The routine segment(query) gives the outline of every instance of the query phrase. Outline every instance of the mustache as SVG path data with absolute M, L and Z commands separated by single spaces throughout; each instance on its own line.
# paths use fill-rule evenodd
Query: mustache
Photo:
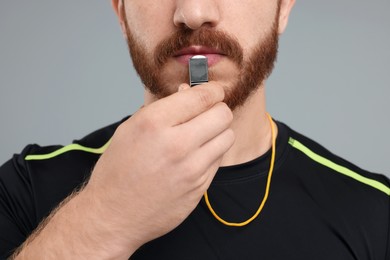
M 160 68 L 166 63 L 169 58 L 182 49 L 188 47 L 195 45 L 199 45 L 215 49 L 219 51 L 225 55 L 240 67 L 242 66 L 243 60 L 243 50 L 237 39 L 222 31 L 205 27 L 203 27 L 195 31 L 185 27 L 181 27 L 179 30 L 166 39 L 162 40 L 157 46 L 155 50 L 154 59 L 156 64 Z

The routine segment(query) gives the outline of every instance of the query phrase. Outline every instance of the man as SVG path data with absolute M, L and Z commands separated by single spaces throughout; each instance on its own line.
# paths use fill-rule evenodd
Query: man
M 21 154 L 0 168 L 0 246 L 2 256 L 7 257 L 18 247 L 12 258 L 19 259 L 165 259 L 390 259 L 389 235 L 390 183 L 386 177 L 362 170 L 332 154 L 314 142 L 269 117 L 265 109 L 265 81 L 271 72 L 276 58 L 278 37 L 285 29 L 295 0 L 254 0 L 242 1 L 176 0 L 160 2 L 149 0 L 112 0 L 113 5 L 127 40 L 135 67 L 145 85 L 145 106 L 128 119 L 95 132 L 74 144 L 64 147 L 49 147 L 27 146 Z M 207 56 L 211 82 L 190 88 L 188 84 L 188 59 L 196 55 Z

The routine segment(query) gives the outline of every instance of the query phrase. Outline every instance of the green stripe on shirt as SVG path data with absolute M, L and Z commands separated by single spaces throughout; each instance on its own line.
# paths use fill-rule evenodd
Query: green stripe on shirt
M 376 189 L 381 191 L 390 196 L 390 188 L 378 181 L 371 179 L 365 177 L 345 167 L 335 163 L 326 158 L 319 155 L 314 152 L 304 145 L 298 141 L 290 137 L 289 142 L 290 145 L 295 148 L 302 152 L 310 158 L 318 163 L 323 165 L 337 172 L 352 178 L 360 182 L 370 186 Z
M 57 150 L 47 154 L 37 155 L 27 155 L 24 159 L 28 161 L 37 160 L 44 160 L 51 159 L 68 152 L 73 151 L 83 151 L 88 153 L 99 154 L 103 154 L 109 145 L 111 140 L 109 140 L 105 145 L 99 148 L 91 148 L 87 147 L 77 144 L 71 144 L 63 147 Z

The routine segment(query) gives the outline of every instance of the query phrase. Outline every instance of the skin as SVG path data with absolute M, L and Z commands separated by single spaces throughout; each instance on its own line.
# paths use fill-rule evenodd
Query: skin
M 124 8 L 121 0 L 113 0 L 112 5 L 118 17 L 125 38 L 126 36 L 125 19 L 135 37 L 148 51 L 151 58 L 158 43 L 183 25 L 195 31 L 203 26 L 211 27 L 226 32 L 230 35 L 235 36 L 244 51 L 244 60 L 248 59 L 256 46 L 269 32 L 275 20 L 277 5 L 277 1 L 262 0 L 240 1 L 179 0 L 175 1 L 167 0 L 162 3 L 151 0 L 139 1 L 126 1 L 126 17 L 122 17 L 120 10 Z M 265 98 L 265 82 L 260 82 L 257 90 L 246 102 L 243 106 L 233 110 L 234 120 L 231 126 L 235 133 L 236 139 L 234 146 L 225 154 L 221 165 L 232 165 L 251 160 L 266 152 L 271 145 L 270 128 L 266 115 Z M 222 74 L 217 83 L 226 88 L 236 81 L 237 67 L 229 59 L 225 59 L 210 69 L 216 74 Z M 164 69 L 164 74 L 168 75 L 161 80 L 171 85 L 170 93 L 177 92 L 177 86 L 182 83 L 181 78 L 189 71 L 186 67 L 170 61 Z M 278 22 L 277 34 L 282 34 L 286 28 L 290 12 L 295 2 L 294 0 L 282 0 Z M 151 104 L 159 98 L 146 90 L 145 95 L 145 105 Z M 201 130 L 207 126 L 201 126 Z
M 165 234 L 179 225 L 193 210 L 210 184 L 218 168 L 222 165 L 230 165 L 244 162 L 264 154 L 271 146 L 270 126 L 266 117 L 264 82 L 259 82 L 259 87 L 247 100 L 244 105 L 232 111 L 224 102 L 226 86 L 235 79 L 228 73 L 218 80 L 192 88 L 173 77 L 164 79 L 171 88 L 172 95 L 160 99 L 145 90 L 145 106 L 117 129 L 107 150 L 101 157 L 92 173 L 90 180 L 80 192 L 74 194 L 65 200 L 23 245 L 14 256 L 15 259 L 127 259 L 143 244 Z M 111 1 L 123 29 L 125 18 L 135 34 L 151 52 L 164 37 L 183 25 L 195 30 L 203 26 L 215 27 L 237 37 L 244 51 L 244 58 L 249 56 L 257 42 L 267 33 L 276 15 L 276 2 L 269 0 L 246 0 L 242 1 L 226 0 L 127 0 L 126 5 L 126 18 L 119 15 L 123 2 L 116 0 Z M 285 29 L 294 0 L 282 0 L 279 21 L 278 34 L 282 33 Z M 222 59 L 213 69 L 220 74 L 225 69 L 231 72 L 237 69 L 228 59 Z M 168 74 L 181 73 L 186 69 L 171 61 L 166 67 Z

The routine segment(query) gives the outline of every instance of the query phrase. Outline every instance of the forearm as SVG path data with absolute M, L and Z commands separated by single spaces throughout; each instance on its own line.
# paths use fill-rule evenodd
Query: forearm
M 97 203 L 97 199 L 89 193 L 87 195 L 84 190 L 79 193 L 73 194 L 62 203 L 37 229 L 17 251 L 11 259 L 117 259 L 127 259 L 137 248 L 131 248 L 131 243 L 120 237 L 120 233 L 124 230 L 119 230 L 115 223 L 111 223 L 110 215 L 102 213 Z

